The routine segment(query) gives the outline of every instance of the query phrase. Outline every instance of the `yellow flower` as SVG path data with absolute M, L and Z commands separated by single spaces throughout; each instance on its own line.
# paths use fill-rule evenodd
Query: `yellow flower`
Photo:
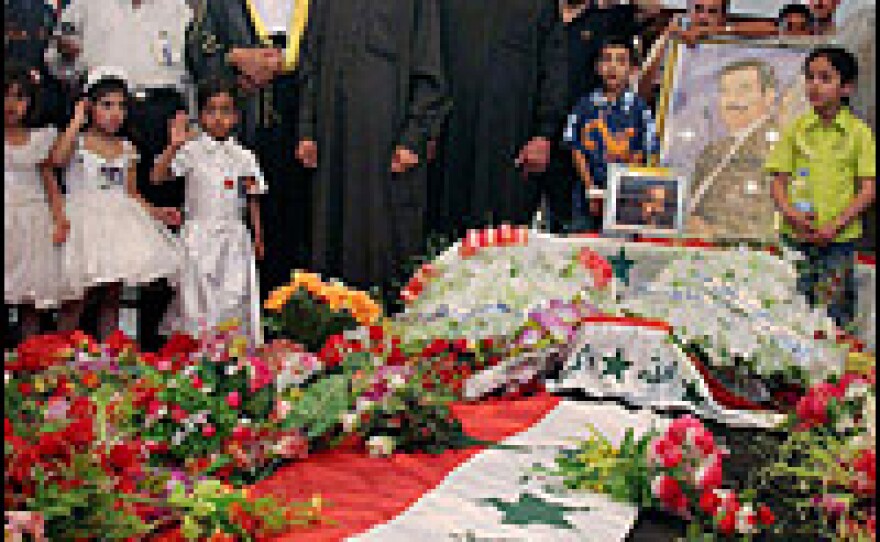
M 217 327 L 218 331 L 223 332 L 228 332 L 236 329 L 240 327 L 240 319 L 234 318 L 227 321 L 220 323 Z

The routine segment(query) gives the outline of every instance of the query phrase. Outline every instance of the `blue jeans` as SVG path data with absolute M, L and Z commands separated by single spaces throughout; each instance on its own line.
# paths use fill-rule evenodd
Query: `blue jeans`
M 830 316 L 839 327 L 846 329 L 854 320 L 856 307 L 855 260 L 855 246 L 852 242 L 837 243 L 821 246 L 787 240 L 788 245 L 802 254 L 805 259 L 798 264 L 798 291 L 807 297 L 808 302 L 813 306 L 824 306 Z

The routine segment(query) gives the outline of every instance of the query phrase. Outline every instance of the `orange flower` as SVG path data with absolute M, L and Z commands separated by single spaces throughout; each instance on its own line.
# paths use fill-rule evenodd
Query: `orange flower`
M 100 385 L 100 381 L 98 375 L 93 372 L 85 373 L 82 379 L 83 385 L 90 389 L 96 388 Z

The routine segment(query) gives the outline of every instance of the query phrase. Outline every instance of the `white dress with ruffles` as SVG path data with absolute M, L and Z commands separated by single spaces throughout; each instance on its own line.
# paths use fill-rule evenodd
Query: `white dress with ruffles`
M 185 221 L 180 234 L 186 253 L 177 296 L 166 316 L 163 328 L 164 332 L 181 331 L 196 335 L 201 331 L 236 319 L 241 325 L 241 332 L 255 346 L 262 345 L 262 328 L 260 320 L 260 301 L 254 249 L 250 232 L 244 220 L 248 196 L 266 193 L 266 184 L 255 156 L 232 139 L 217 141 L 203 134 L 180 149 L 172 162 L 172 174 L 185 179 Z
M 71 225 L 70 235 L 63 248 L 63 270 L 66 286 L 78 299 L 83 298 L 89 288 L 104 284 L 121 283 L 131 287 L 149 283 L 164 277 L 173 278 L 179 270 L 182 259 L 182 250 L 178 240 L 139 203 L 126 192 L 125 181 L 130 166 L 138 160 L 138 154 L 131 142 L 125 141 L 123 154 L 111 161 L 85 149 L 81 138 L 65 175 L 67 215 Z
M 53 127 L 31 130 L 27 144 L 17 146 L 4 143 L 4 302 L 13 305 L 32 305 L 39 309 L 55 308 L 63 299 L 63 285 L 61 279 L 61 251 L 53 242 L 54 224 L 39 168 L 40 164 L 46 160 L 58 133 Z

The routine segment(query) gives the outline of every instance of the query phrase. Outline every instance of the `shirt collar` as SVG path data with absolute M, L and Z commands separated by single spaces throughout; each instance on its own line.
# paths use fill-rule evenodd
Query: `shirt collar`
M 601 89 L 595 89 L 591 95 L 591 101 L 595 107 L 622 104 L 627 107 L 631 107 L 635 101 L 635 95 L 633 91 L 629 89 L 625 90 L 621 95 L 620 98 L 613 102 L 610 102 Z
M 847 107 L 842 107 L 833 120 L 832 125 L 843 131 L 848 131 L 850 126 L 851 114 Z M 811 108 L 806 118 L 806 128 L 813 129 L 823 124 L 821 119 L 814 109 Z
M 231 148 L 235 145 L 235 139 L 231 136 L 224 140 L 215 139 L 206 133 L 202 132 L 200 137 L 202 144 L 209 153 L 212 153 L 225 150 Z

